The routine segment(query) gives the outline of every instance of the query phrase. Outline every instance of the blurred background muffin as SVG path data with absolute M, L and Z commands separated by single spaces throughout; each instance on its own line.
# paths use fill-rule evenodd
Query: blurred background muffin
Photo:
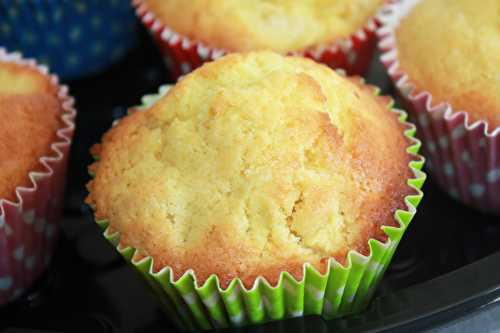
M 51 83 L 50 77 L 44 75 L 34 68 L 11 62 L 0 62 L 0 92 L 1 130 L 2 166 L 0 170 L 0 198 L 16 201 L 15 189 L 19 186 L 26 187 L 30 185 L 29 172 L 44 169 L 39 160 L 41 156 L 52 154 L 50 145 L 56 138 L 56 131 L 61 125 L 61 118 L 62 106 L 57 96 L 58 87 Z
M 424 150 L 429 160 L 428 166 L 444 190 L 463 202 L 486 212 L 500 214 L 500 35 L 499 24 L 500 2 L 496 0 L 485 0 L 480 3 L 472 0 L 449 1 L 445 0 L 402 0 L 388 7 L 383 19 L 385 25 L 378 31 L 382 38 L 380 45 L 384 53 L 382 60 L 409 109 L 413 113 L 419 128 L 419 134 L 424 140 Z
M 121 58 L 136 41 L 136 24 L 133 11 L 128 0 L 79 0 L 65 1 L 61 0 L 47 1 L 10 1 L 0 4 L 0 44 L 12 51 L 19 51 L 28 57 L 36 58 L 38 62 L 49 66 L 51 70 L 65 80 L 85 76 L 103 70 Z
M 473 0 L 446 1 L 442 0 L 434 1 L 426 0 L 418 4 L 402 22 L 396 32 L 396 39 L 400 69 L 406 73 L 417 91 L 428 90 L 433 96 L 434 103 L 448 102 L 457 111 L 467 111 L 470 123 L 485 121 L 491 131 L 500 126 L 500 35 L 499 24 L 500 2 L 495 0 L 482 1 L 480 6 Z
M 62 208 L 62 199 L 65 171 L 70 144 L 74 128 L 73 120 L 75 113 L 72 107 L 73 101 L 67 94 L 67 89 L 58 85 L 57 78 L 47 74 L 45 69 L 37 67 L 34 62 L 21 59 L 19 55 L 6 53 L 0 48 L 0 287 L 0 305 L 12 300 L 21 295 L 43 272 L 50 261 L 58 230 L 58 221 Z
M 336 68 L 340 67 L 352 74 L 361 74 L 366 71 L 374 46 L 375 14 L 384 0 L 339 0 L 289 1 L 282 0 L 268 1 L 249 1 L 225 0 L 221 1 L 201 0 L 186 2 L 175 0 L 134 0 L 138 15 L 151 30 L 163 52 L 167 57 L 175 77 L 185 74 L 205 61 L 215 59 L 228 52 L 264 50 L 271 50 L 285 54 L 301 54 Z
M 135 110 L 110 130 L 92 151 L 99 161 L 89 168 L 95 178 L 89 185 L 88 203 L 95 209 L 96 220 L 109 225 L 108 236 L 118 233 L 120 238 L 119 250 L 126 252 L 126 259 L 139 264 L 148 279 L 160 281 L 157 290 L 178 290 L 167 295 L 171 316 L 188 327 L 207 328 L 232 324 L 253 323 L 303 314 L 322 314 L 330 318 L 361 310 L 367 303 L 415 210 L 406 206 L 405 199 L 412 195 L 417 203 L 422 195 L 417 189 L 425 177 L 416 170 L 423 165 L 416 154 L 415 142 L 404 132 L 407 128 L 390 109 L 389 99 L 376 96 L 374 89 L 357 80 L 342 77 L 327 67 L 303 58 L 286 57 L 269 52 L 228 55 L 189 74 L 166 94 L 143 111 Z M 409 209 L 404 218 L 394 213 L 399 209 Z M 151 271 L 143 259 L 151 256 L 153 264 Z M 161 270 L 164 275 L 155 277 L 153 273 Z M 360 277 L 347 280 L 349 274 Z

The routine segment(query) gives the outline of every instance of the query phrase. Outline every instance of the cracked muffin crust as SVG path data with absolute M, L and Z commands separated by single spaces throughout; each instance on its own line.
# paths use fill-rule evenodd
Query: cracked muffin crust
M 287 271 L 298 279 L 302 278 L 304 263 L 310 263 L 324 273 L 331 257 L 343 263 L 349 249 L 368 255 L 368 239 L 387 239 L 380 226 L 395 226 L 394 211 L 404 206 L 404 197 L 411 193 L 406 181 L 410 177 L 408 143 L 396 115 L 387 108 L 388 100 L 374 95 L 373 89 L 356 80 L 342 77 L 327 67 L 302 58 L 285 57 L 269 52 L 230 55 L 205 65 L 188 75 L 145 112 L 133 112 L 114 126 L 92 150 L 100 159 L 90 168 L 96 177 L 88 185 L 90 193 L 87 201 L 95 208 L 96 220 L 107 219 L 112 230 L 121 232 L 121 244 L 137 248 L 141 255 L 153 256 L 155 270 L 171 266 L 176 278 L 192 268 L 200 285 L 212 274 L 216 274 L 224 288 L 234 278 L 240 278 L 250 288 L 257 276 L 264 276 L 272 285 L 278 282 L 280 272 Z
M 190 1 L 188 6 L 183 0 L 142 0 L 141 2 L 162 22 L 178 33 L 203 42 L 213 47 L 221 48 L 230 51 L 242 51 L 271 50 L 283 53 L 302 50 L 307 48 L 325 43 L 329 43 L 352 34 L 362 27 L 375 13 L 384 0 L 314 0 L 310 1 L 266 0 L 243 1 L 237 0 L 198 0 Z
M 12 201 L 16 201 L 15 190 L 17 186 L 30 186 L 29 172 L 43 170 L 43 166 L 39 162 L 40 157 L 50 155 L 51 151 L 50 145 L 56 137 L 56 132 L 60 125 L 61 106 L 57 96 L 57 87 L 51 83 L 50 78 L 31 67 L 11 62 L 0 61 L 0 177 L 0 199 L 6 199 Z

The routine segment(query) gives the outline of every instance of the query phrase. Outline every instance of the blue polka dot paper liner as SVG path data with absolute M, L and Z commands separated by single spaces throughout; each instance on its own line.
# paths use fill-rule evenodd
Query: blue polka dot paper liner
M 398 91 L 408 108 L 418 127 L 418 134 L 423 142 L 423 152 L 427 159 L 427 166 L 436 181 L 449 195 L 465 204 L 487 213 L 500 215 L 500 127 L 492 127 L 485 121 L 472 121 L 466 111 L 454 110 L 450 103 L 434 103 L 432 94 L 426 90 L 420 91 L 416 89 L 407 73 L 403 72 L 399 65 L 396 45 L 395 28 L 400 20 L 417 4 L 419 0 L 399 0 L 386 6 L 379 18 L 383 25 L 377 32 L 380 38 L 381 60 Z
M 28 57 L 35 58 L 40 63 L 47 65 L 64 80 L 73 79 L 95 73 L 105 69 L 120 59 L 136 43 L 136 24 L 134 12 L 129 0 L 2 0 L 0 4 L 0 45 L 14 51 L 19 51 Z

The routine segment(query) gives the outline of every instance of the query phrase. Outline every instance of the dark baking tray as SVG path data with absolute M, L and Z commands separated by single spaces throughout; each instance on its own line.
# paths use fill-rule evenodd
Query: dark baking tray
M 175 329 L 162 313 L 154 297 L 140 277 L 128 267 L 102 237 L 83 201 L 85 194 L 84 185 L 89 179 L 85 168 L 91 161 L 88 149 L 110 126 L 113 120 L 123 116 L 129 106 L 138 104 L 142 95 L 155 92 L 160 84 L 171 82 L 163 62 L 146 33 L 142 31 L 141 42 L 125 59 L 106 72 L 94 77 L 68 83 L 78 107 L 77 129 L 71 155 L 67 184 L 66 206 L 62 234 L 53 263 L 45 276 L 20 300 L 0 310 L 0 329 L 5 328 L 12 332 L 175 332 Z M 424 198 L 371 305 L 362 314 L 344 319 L 326 321 L 315 315 L 226 331 L 265 332 L 350 332 L 415 331 L 429 329 L 464 317 L 463 325 L 471 325 L 467 319 L 482 310 L 493 314 L 481 317 L 480 324 L 483 329 L 500 326 L 497 303 L 500 297 L 500 222 L 498 217 L 484 215 L 452 200 L 435 185 L 430 177 L 424 187 Z M 368 80 L 381 86 L 386 94 L 393 93 L 379 63 L 374 61 Z M 461 332 L 463 327 L 454 325 Z M 489 324 L 482 318 L 490 318 Z

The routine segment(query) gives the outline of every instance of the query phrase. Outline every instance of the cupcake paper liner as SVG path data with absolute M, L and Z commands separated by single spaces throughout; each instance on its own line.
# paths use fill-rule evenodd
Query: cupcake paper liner
M 61 126 L 57 131 L 57 139 L 51 145 L 50 155 L 41 157 L 40 160 L 43 170 L 30 172 L 29 176 L 31 183 L 28 187 L 16 187 L 16 202 L 0 198 L 0 305 L 7 303 L 22 294 L 43 272 L 50 261 L 58 232 L 59 224 L 58 220 L 62 209 L 65 172 L 70 145 L 74 130 L 74 119 L 76 115 L 73 98 L 69 96 L 67 87 L 59 85 L 57 76 L 51 75 L 52 84 L 59 87 L 58 96 L 62 107 Z M 17 53 L 8 53 L 0 47 L 0 61 L 14 62 L 35 68 L 45 75 L 50 75 L 46 67 L 37 65 L 34 60 L 25 60 Z
M 136 22 L 134 12 L 128 0 L 55 0 L 49 1 L 27 0 L 19 1 L 8 0 L 0 2 L 0 45 L 4 46 L 11 50 L 21 51 L 25 56 L 36 58 L 38 62 L 48 65 L 52 71 L 64 79 L 71 79 L 96 72 L 107 67 L 119 59 L 134 43 L 136 39 Z
M 407 15 L 419 0 L 399 0 L 392 4 L 385 5 L 379 16 L 382 26 L 377 33 L 380 38 L 379 46 L 382 51 L 381 60 L 393 82 L 419 129 L 418 133 L 424 143 L 423 148 L 424 154 L 428 159 L 427 166 L 441 188 L 454 198 L 481 211 L 500 215 L 500 127 L 492 128 L 484 121 L 472 121 L 466 111 L 456 110 L 448 102 L 438 103 L 434 102 L 432 94 L 428 91 L 416 89 L 407 73 L 402 70 L 399 65 L 395 31 L 401 19 Z
M 194 40 L 179 34 L 159 20 L 152 11 L 148 10 L 142 0 L 132 0 L 133 5 L 136 9 L 136 14 L 151 33 L 164 57 L 174 80 L 190 72 L 205 62 L 215 60 L 231 51 L 212 47 L 200 41 Z M 290 52 L 289 55 L 304 56 L 334 68 L 344 69 L 350 75 L 363 75 L 369 67 L 374 52 L 376 41 L 376 31 L 378 24 L 375 18 L 371 18 L 365 25 L 349 37 L 343 38 L 331 43 L 318 45 L 301 51 Z
M 321 315 L 325 318 L 335 318 L 358 312 L 366 307 L 390 261 L 403 234 L 416 212 L 416 208 L 424 195 L 420 190 L 426 177 L 421 170 L 425 160 L 418 153 L 420 142 L 414 138 L 415 127 L 405 121 L 407 116 L 405 112 L 393 109 L 406 129 L 404 133 L 411 143 L 407 150 L 413 159 L 409 165 L 415 177 L 406 181 L 415 193 L 405 197 L 406 209 L 396 211 L 394 216 L 400 227 L 382 226 L 383 230 L 388 237 L 386 243 L 373 239 L 369 240 L 370 255 L 366 256 L 352 250 L 348 253 L 345 267 L 333 259 L 329 260 L 327 272 L 322 274 L 309 264 L 304 264 L 304 272 L 302 280 L 298 281 L 287 272 L 282 272 L 276 286 L 272 286 L 262 277 L 258 277 L 251 288 L 247 289 L 239 279 L 235 278 L 226 289 L 222 288 L 216 275 L 211 275 L 202 285 L 198 282 L 194 270 L 188 270 L 178 280 L 174 280 L 173 268 L 165 267 L 157 272 L 153 271 L 153 258 L 137 256 L 136 249 L 121 243 L 119 233 L 110 231 L 107 220 L 96 221 L 104 231 L 104 236 L 139 273 L 146 279 L 163 306 L 168 316 L 180 329 L 195 330 L 263 323 L 267 321 L 312 314 Z M 155 103 L 158 98 L 167 91 L 169 87 L 161 87 L 159 95 L 152 95 L 143 97 L 143 106 L 137 109 L 143 109 Z M 392 101 L 388 107 L 392 108 Z

